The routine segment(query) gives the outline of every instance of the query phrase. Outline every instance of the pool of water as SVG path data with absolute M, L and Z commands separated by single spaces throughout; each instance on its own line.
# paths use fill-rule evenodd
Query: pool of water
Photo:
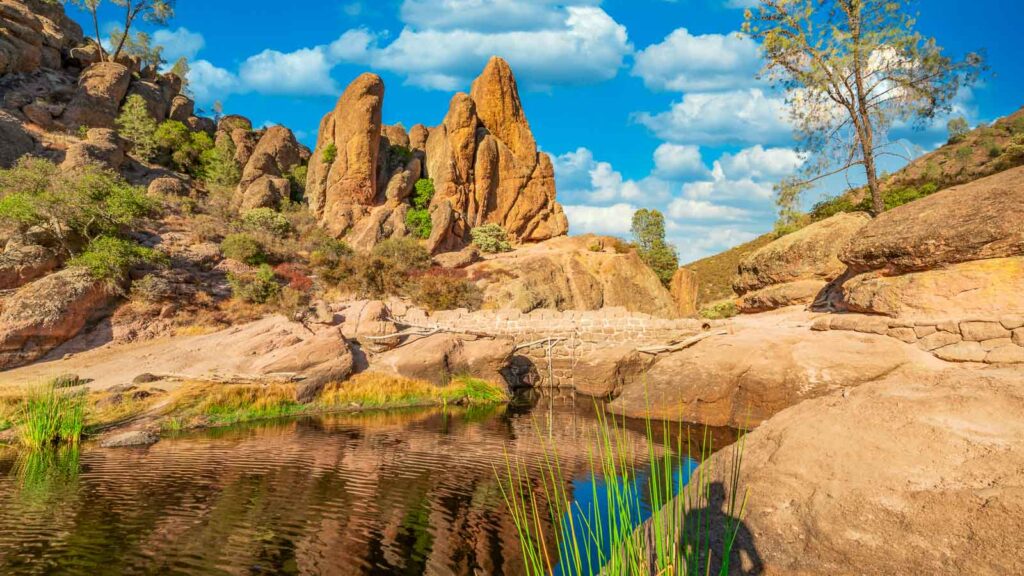
M 569 491 L 579 500 L 593 499 L 603 484 L 590 481 L 586 454 L 599 428 L 593 404 L 546 400 L 537 405 L 465 410 L 426 410 L 339 415 L 260 423 L 177 436 L 141 449 L 104 449 L 92 446 L 29 457 L 11 450 L 0 451 L 0 574 L 436 574 L 440 575 L 521 574 L 523 570 L 517 533 L 498 486 L 510 456 L 539 472 L 548 445 L 557 452 Z M 626 433 L 644 455 L 648 441 L 642 425 Z M 681 471 L 695 464 L 690 458 L 681 459 Z

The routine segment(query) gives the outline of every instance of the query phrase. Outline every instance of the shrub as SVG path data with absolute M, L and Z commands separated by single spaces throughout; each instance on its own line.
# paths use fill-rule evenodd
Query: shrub
M 462 308 L 473 310 L 479 309 L 483 300 L 483 293 L 478 287 L 467 279 L 465 273 L 461 271 L 441 268 L 432 268 L 417 277 L 411 292 L 411 297 L 416 304 L 431 310 L 448 310 Z
M 83 252 L 69 261 L 69 266 L 81 266 L 86 268 L 95 279 L 106 281 L 112 285 L 120 284 L 124 282 L 130 269 L 141 264 L 154 264 L 163 265 L 167 263 L 167 256 L 131 241 L 107 236 L 102 236 L 91 241 Z
M 237 233 L 226 236 L 220 245 L 221 251 L 225 258 L 234 259 L 253 266 L 263 264 L 267 262 L 267 255 L 263 245 L 256 239 L 250 235 L 242 233 Z
M 263 207 L 250 210 L 244 213 L 242 217 L 242 223 L 245 228 L 252 231 L 265 231 L 278 236 L 286 236 L 293 230 L 290 221 L 282 214 L 270 208 Z
M 343 241 L 328 237 L 324 237 L 319 240 L 312 251 L 309 258 L 310 265 L 319 269 L 328 269 L 337 267 L 343 258 L 347 258 L 353 254 L 353 250 Z
M 313 288 L 313 281 L 302 267 L 293 263 L 284 263 L 274 268 L 275 275 L 286 282 L 286 286 L 291 289 L 302 292 L 307 292 Z
M 955 144 L 963 141 L 966 137 L 970 130 L 967 120 L 962 116 L 950 120 L 947 125 L 949 136 L 948 142 L 951 144 Z
M 482 252 L 491 253 L 506 252 L 512 249 L 506 230 L 498 224 L 488 224 L 472 229 L 470 232 L 472 243 L 478 247 Z
M 232 289 L 233 297 L 253 304 L 264 304 L 277 297 L 281 291 L 281 286 L 277 281 L 273 270 L 268 264 L 262 264 L 255 271 L 243 273 L 228 273 L 228 281 Z
M 386 240 L 377 245 L 369 255 L 358 255 L 343 260 L 335 271 L 341 283 L 365 296 L 380 297 L 405 293 L 410 284 L 411 279 L 430 266 L 431 259 L 429 253 L 416 240 L 408 238 Z
M 958 148 L 956 152 L 956 157 L 960 162 L 964 162 L 969 161 L 973 154 L 973 149 L 969 146 L 963 146 Z
M 1001 147 L 997 144 L 994 143 L 987 147 L 988 156 L 991 158 L 997 158 L 1002 155 L 1003 151 Z
M 322 151 L 322 160 L 325 164 L 329 165 L 333 164 L 337 157 L 338 151 L 337 146 L 333 142 L 326 145 Z
M 131 186 L 117 175 L 94 166 L 68 173 L 62 171 L 50 161 L 38 158 L 25 157 L 11 170 L 0 170 L 0 222 L 21 231 L 39 226 L 54 236 L 68 255 L 73 255 L 75 245 L 100 236 L 116 236 L 136 226 L 145 218 L 156 212 L 158 203 L 147 196 L 142 188 Z
M 415 187 L 412 199 L 413 207 L 419 209 L 424 209 L 428 208 L 435 193 L 434 183 L 432 179 L 420 179 L 415 183 Z
M 291 185 L 290 201 L 295 202 L 302 202 L 305 196 L 306 184 L 308 172 L 308 166 L 304 165 L 297 165 L 285 175 Z
M 147 303 L 158 303 L 167 301 L 172 299 L 175 293 L 172 285 L 164 279 L 154 274 L 148 274 L 141 279 L 133 282 L 131 289 L 131 300 Z
M 815 204 L 811 211 L 812 218 L 817 221 L 831 217 L 840 213 L 854 212 L 861 209 L 860 205 L 855 204 L 845 195 L 825 199 Z
M 222 138 L 213 147 L 201 152 L 200 161 L 203 175 L 207 182 L 221 186 L 232 187 L 237 185 L 241 178 L 241 172 L 235 160 L 236 147 L 230 138 Z
M 415 238 L 425 239 L 429 238 L 432 232 L 432 222 L 431 217 L 427 209 L 422 209 L 412 208 L 407 211 L 405 223 L 408 230 Z
M 727 301 L 713 304 L 700 310 L 700 316 L 706 319 L 724 319 L 733 317 L 739 314 L 739 311 L 736 305 L 733 301 Z
M 152 160 L 157 150 L 157 142 L 155 136 L 157 128 L 157 123 L 150 113 L 144 99 L 137 94 L 128 96 L 116 121 L 120 135 L 130 142 L 132 152 L 139 158 L 147 162 Z
M 408 238 L 392 238 L 381 242 L 374 247 L 371 254 L 375 257 L 386 260 L 394 264 L 399 268 L 406 271 L 413 271 L 426 269 L 431 264 L 431 258 L 429 252 L 415 240 Z
M 204 168 L 204 154 L 215 148 L 213 140 L 204 131 L 192 132 L 181 122 L 173 120 L 167 120 L 158 127 L 155 136 L 158 145 L 172 167 L 200 179 L 205 179 Z

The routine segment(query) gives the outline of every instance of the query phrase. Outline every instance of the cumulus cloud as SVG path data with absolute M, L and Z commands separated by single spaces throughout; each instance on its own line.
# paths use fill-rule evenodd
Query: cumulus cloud
M 180 27 L 175 30 L 161 29 L 153 33 L 152 40 L 154 45 L 163 47 L 162 57 L 169 62 L 174 62 L 183 57 L 191 61 L 195 59 L 197 55 L 205 46 L 205 39 L 202 34 L 191 31 L 184 27 Z
M 635 115 L 635 119 L 658 137 L 669 142 L 709 145 L 736 143 L 763 144 L 787 142 L 792 141 L 792 129 L 788 121 L 785 101 L 780 97 L 769 96 L 761 89 L 754 88 L 718 93 L 689 93 L 667 111 L 655 114 L 644 112 Z
M 637 210 L 636 206 L 626 203 L 622 203 L 609 206 L 572 205 L 562 206 L 570 223 L 570 233 L 575 234 L 591 233 L 609 235 L 624 236 L 629 235 L 633 213 Z
M 239 79 L 228 70 L 218 67 L 206 60 L 200 60 L 190 63 L 190 70 L 188 76 L 188 87 L 199 104 L 208 104 L 218 99 L 224 99 L 227 95 L 239 91 Z
M 585 148 L 580 148 L 575 151 L 557 156 L 553 160 L 560 197 L 567 198 L 574 202 L 583 201 L 601 204 L 622 201 L 642 202 L 648 204 L 663 201 L 671 195 L 670 183 L 655 176 L 650 176 L 640 180 L 627 179 L 609 163 L 595 160 L 591 151 Z
M 727 177 L 732 179 L 749 178 L 775 181 L 795 173 L 806 161 L 805 156 L 790 148 L 765 148 L 759 144 L 752 147 L 746 148 L 735 154 L 724 153 L 718 161 L 722 170 Z
M 735 90 L 757 84 L 756 75 L 762 65 L 761 54 L 756 42 L 737 33 L 725 35 L 719 34 L 693 35 L 683 27 L 672 32 L 660 43 L 651 45 L 636 54 L 632 75 L 642 78 L 647 87 L 654 90 L 668 90 L 681 92 Z
M 702 159 L 699 147 L 692 145 L 681 145 L 669 143 L 662 143 L 656 150 L 654 154 L 655 169 L 654 174 L 662 178 L 673 180 L 680 180 L 696 178 L 707 176 L 709 172 Z
M 559 27 L 563 20 L 560 13 L 560 6 L 567 3 L 563 0 L 404 0 L 399 14 L 405 24 L 421 29 L 448 30 L 469 29 L 481 32 L 497 32 L 552 29 Z M 576 0 L 573 5 L 598 5 L 600 0 Z
M 750 213 L 746 210 L 735 207 L 716 204 L 706 200 L 698 200 L 690 198 L 675 198 L 668 206 L 668 217 L 679 220 L 700 220 L 725 221 L 749 219 Z
M 240 68 L 238 76 L 243 86 L 248 90 L 268 95 L 289 94 L 318 95 L 330 95 L 339 93 L 339 88 L 329 74 L 334 65 L 328 57 L 327 50 L 321 47 L 309 49 L 302 49 L 289 53 L 284 53 L 272 50 L 266 50 L 245 60 Z
M 683 227 L 675 227 L 669 239 L 678 249 L 681 263 L 690 263 L 752 240 L 758 236 L 756 232 L 733 226 L 687 226 Z

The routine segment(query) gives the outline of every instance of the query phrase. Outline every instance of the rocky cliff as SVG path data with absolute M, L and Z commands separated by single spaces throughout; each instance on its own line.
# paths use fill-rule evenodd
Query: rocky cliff
M 427 243 L 432 253 L 461 248 L 469 242 L 469 230 L 484 224 L 501 224 L 516 243 L 541 241 L 566 234 L 569 225 L 555 197 L 554 171 L 550 158 L 538 150 L 522 106 L 512 71 L 504 60 L 493 57 L 469 93 L 455 94 L 443 123 L 431 129 L 418 124 L 408 132 L 401 126 L 383 126 L 384 83 L 376 74 L 363 74 L 346 89 L 333 111 L 322 120 L 316 148 L 310 162 L 307 189 L 311 209 L 323 226 L 336 236 L 344 236 L 358 248 L 369 248 L 384 238 L 407 235 L 405 217 L 414 183 L 421 178 L 432 179 L 435 191 L 429 209 L 432 230 Z

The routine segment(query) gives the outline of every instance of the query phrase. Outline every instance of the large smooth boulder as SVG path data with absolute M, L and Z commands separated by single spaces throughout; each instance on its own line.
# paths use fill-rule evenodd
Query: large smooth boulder
M 805 400 L 875 380 L 904 366 L 934 362 L 933 358 L 915 348 L 884 336 L 849 332 L 814 333 L 802 327 L 763 327 L 708 338 L 687 349 L 661 356 L 640 382 L 627 387 L 609 406 L 610 411 L 632 417 L 671 420 L 748 429 L 756 426 L 780 411 Z
M 966 184 L 948 189 L 889 211 L 879 216 L 861 230 L 841 252 L 840 257 L 854 272 L 883 271 L 889 275 L 926 270 L 967 261 L 1018 256 L 1024 255 L 1024 174 L 1023 166 Z
M 849 311 L 884 315 L 908 320 L 919 319 L 933 320 L 975 318 L 997 318 L 1005 314 L 1018 313 L 1024 309 L 1024 257 L 980 260 L 955 264 L 933 270 L 890 276 L 874 272 L 859 275 L 845 282 L 841 287 L 842 303 Z
M 237 129 L 242 129 L 246 131 L 252 131 L 253 127 L 251 120 L 241 115 L 226 115 L 221 117 L 217 125 L 217 130 L 230 133 Z
M 84 328 L 89 320 L 110 301 L 111 296 L 103 283 L 96 281 L 84 268 L 68 268 L 21 287 L 17 292 L 6 301 L 0 314 L 0 369 L 7 369 L 38 359 L 54 348 L 75 336 Z
M 69 146 L 64 161 L 61 165 L 62 170 L 75 170 L 83 168 L 89 165 L 97 165 L 106 169 L 116 171 L 120 168 L 126 159 L 125 150 L 125 144 L 116 131 L 106 128 L 93 128 L 88 131 L 85 139 Z
M 67 17 L 61 4 L 41 0 L 0 0 L 0 76 L 11 73 L 31 72 L 41 67 L 60 69 L 62 62 L 62 53 L 82 42 L 83 36 L 81 27 Z
M 342 326 L 343 334 L 350 340 L 358 342 L 364 349 L 374 352 L 381 352 L 395 348 L 401 342 L 401 337 L 397 336 L 391 337 L 400 331 L 392 317 L 392 313 L 384 302 L 376 300 L 357 302 L 348 305 L 342 312 L 344 319 Z
M 0 109 L 0 167 L 5 169 L 14 166 L 21 157 L 33 151 L 36 146 L 35 140 L 16 118 Z
M 846 265 L 837 258 L 840 251 L 871 219 L 867 214 L 858 212 L 833 216 L 775 240 L 740 261 L 738 274 L 733 281 L 733 288 L 737 294 L 742 295 L 791 283 L 802 283 L 792 289 L 777 289 L 759 298 L 753 298 L 744 311 L 755 312 L 793 304 L 810 304 L 821 289 L 844 273 Z M 816 283 L 818 290 L 813 290 L 811 283 Z
M 881 381 L 805 402 L 778 414 L 747 437 L 742 447 L 742 463 L 738 491 L 746 498 L 742 547 L 756 551 L 765 575 L 857 574 L 862 575 L 1000 575 L 1024 573 L 1024 558 L 1019 553 L 1024 537 L 1024 372 L 1005 370 L 951 370 L 893 375 Z M 715 454 L 696 474 L 708 474 L 728 491 L 735 446 Z M 720 549 L 724 525 L 713 521 L 711 549 Z
M 63 117 L 63 123 L 72 129 L 81 126 L 113 128 L 122 102 L 128 90 L 131 79 L 131 72 L 123 65 L 111 62 L 100 62 L 85 69 L 79 79 L 78 89 L 65 111 Z
M 458 335 L 441 333 L 421 338 L 373 358 L 371 362 L 371 370 L 390 372 L 407 378 L 431 382 L 437 385 L 446 385 L 452 376 L 466 375 L 505 385 L 505 379 L 502 373 L 509 365 L 514 349 L 514 343 L 508 339 L 467 339 Z
M 194 101 L 186 96 L 179 94 L 172 98 L 169 105 L 168 118 L 172 120 L 187 124 L 188 120 L 194 115 L 195 105 Z
M 500 254 L 464 268 L 467 274 L 484 291 L 484 307 L 492 309 L 514 309 L 526 312 L 540 308 L 563 310 L 591 310 L 619 306 L 634 312 L 641 312 L 663 317 L 675 317 L 677 305 L 652 270 L 642 262 L 635 252 L 621 254 L 609 251 L 591 249 L 602 242 L 601 237 L 585 236 L 555 238 L 538 244 L 523 247 L 513 252 Z
M 287 176 L 290 171 L 301 163 L 300 152 L 300 147 L 291 130 L 282 126 L 274 126 L 267 129 L 260 138 L 248 159 L 242 173 L 240 187 L 244 188 L 250 183 L 264 176 L 283 177 Z
M 381 135 L 384 85 L 379 76 L 366 72 L 351 83 L 339 99 L 334 110 L 326 115 L 321 123 L 316 147 L 310 160 L 306 192 L 311 210 L 324 227 L 335 235 L 344 235 L 354 223 L 352 213 L 360 213 L 352 206 L 363 207 L 372 205 L 377 197 L 376 177 Z
M 162 123 L 167 117 L 168 111 L 168 107 L 163 89 L 159 84 L 154 81 L 150 81 L 138 80 L 131 83 L 126 99 L 134 95 L 138 96 L 145 102 L 147 110 L 157 123 Z
M 573 387 L 578 393 L 597 398 L 610 398 L 619 394 L 625 387 L 634 385 L 644 379 L 644 375 L 654 360 L 653 356 L 639 353 L 634 345 L 618 345 L 613 347 L 592 349 L 574 360 L 572 368 Z
M 766 287 L 752 292 L 748 292 L 738 299 L 737 304 L 740 311 L 747 314 L 765 312 L 793 305 L 805 305 L 814 303 L 827 285 L 826 283 L 820 280 L 800 280 Z

